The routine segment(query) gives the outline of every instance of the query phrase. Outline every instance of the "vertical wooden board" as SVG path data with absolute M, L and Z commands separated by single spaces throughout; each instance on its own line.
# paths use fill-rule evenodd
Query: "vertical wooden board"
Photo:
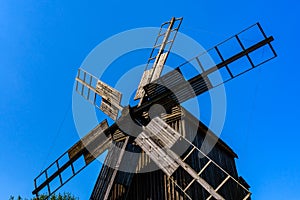
M 95 77 L 87 72 L 81 69 L 79 71 L 83 73 L 85 77 L 79 77 L 81 76 L 76 77 L 76 91 L 87 100 L 94 104 L 96 99 L 96 94 L 100 96 L 110 103 L 114 105 L 116 106 L 114 107 L 120 107 L 121 97 L 122 99 L 122 94 L 117 90 L 105 83 Z M 86 91 L 85 93 L 83 92 Z
M 153 64 L 156 66 L 153 66 L 154 71 L 153 72 L 152 77 L 150 82 L 151 82 L 159 78 L 161 74 L 165 63 L 168 56 L 169 52 L 164 52 L 166 53 L 162 53 L 159 57 L 158 61 Z
M 70 160 L 71 159 L 77 155 L 84 147 L 84 146 L 81 140 L 79 141 L 68 150 L 68 154 Z
M 108 125 L 106 120 L 104 120 L 91 131 L 79 141 L 68 150 L 68 155 L 70 159 L 71 159 L 77 155 L 79 153 L 87 146 L 95 140 L 98 136 L 102 134 L 104 130 L 108 128 Z
M 89 133 L 81 139 L 81 140 L 85 146 L 89 145 L 92 141 L 100 135 L 108 128 L 108 124 L 106 119 L 104 120 L 95 128 Z
M 114 104 L 115 104 L 119 105 L 121 100 L 122 94 L 118 91 L 105 83 L 99 80 L 98 79 L 96 86 L 96 91 L 101 97 Z
M 124 139 L 126 135 L 124 134 L 125 133 L 120 130 L 121 129 L 116 129 L 112 134 L 112 138 L 113 140 L 118 142 L 119 141 Z
M 111 179 L 114 169 L 108 166 L 114 166 L 115 164 L 115 157 L 118 156 L 119 152 L 118 149 L 122 148 L 122 142 L 112 144 L 109 149 L 102 168 L 98 177 L 92 193 L 90 199 L 93 200 L 100 199 L 104 199 L 105 191 L 106 193 L 109 184 L 109 180 Z
M 149 134 L 151 138 L 153 138 L 158 139 L 163 146 L 163 147 L 170 148 L 179 140 L 180 136 L 181 135 L 177 132 L 161 119 L 162 118 L 157 117 L 153 119 L 152 119 L 150 123 L 146 126 L 146 130 L 149 131 Z
M 158 59 L 158 60 L 155 61 L 152 68 L 148 70 L 144 71 L 134 99 L 135 100 L 142 98 L 144 96 L 145 92 L 143 88 L 144 86 L 153 81 L 159 78 L 161 74 L 166 60 L 169 53 L 170 52 L 166 52 L 166 53 L 161 54 Z
M 136 142 L 145 152 L 168 176 L 171 176 L 173 173 L 179 166 L 174 160 L 174 159 L 170 157 L 167 153 L 154 142 L 146 133 L 142 132 L 135 140 Z
M 99 80 L 97 81 L 96 90 L 100 96 L 104 98 L 108 98 L 109 94 L 113 92 L 112 91 L 111 87 L 108 86 L 103 82 Z
M 119 110 L 112 105 L 109 105 L 109 102 L 108 102 L 103 99 L 102 99 L 100 107 L 100 111 L 101 110 L 111 118 L 111 119 L 116 120 L 118 115 Z
M 142 88 L 149 83 L 150 79 L 153 69 L 150 69 L 145 71 L 144 72 L 143 74 L 137 90 L 136 94 L 134 98 L 134 100 L 137 100 L 143 97 L 145 93 L 144 89 Z
M 101 144 L 97 144 L 94 148 L 87 148 L 88 152 L 84 155 L 84 159 L 86 164 L 87 165 L 93 161 L 99 156 L 107 149 L 108 149 L 111 144 L 112 143 L 111 138 L 106 138 L 106 140 L 103 140 Z
M 120 164 L 121 164 L 125 151 L 127 145 L 129 140 L 129 137 L 127 137 L 124 142 L 121 149 L 120 150 L 117 154 L 118 154 L 118 157 L 114 166 L 114 170 L 109 182 L 107 189 L 105 193 L 104 200 L 108 199 L 112 188 L 113 188 L 114 184 L 114 182 L 116 178 Z M 119 186 L 121 186 L 120 184 Z

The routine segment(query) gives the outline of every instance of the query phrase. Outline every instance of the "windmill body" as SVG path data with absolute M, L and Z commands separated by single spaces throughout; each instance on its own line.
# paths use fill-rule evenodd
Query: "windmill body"
M 154 171 L 148 172 L 147 168 L 153 168 L 152 165 L 156 165 L 146 153 L 142 152 L 137 162 L 130 154 L 124 156 L 121 165 L 129 166 L 133 163 L 139 163 L 135 167 L 138 173 L 129 173 L 118 171 L 107 199 L 189 199 L 188 196 L 192 199 L 206 199 L 210 196 L 208 192 L 195 181 L 182 167 L 178 167 L 172 175 L 173 180 L 169 178 L 161 168 Z M 204 151 L 214 145 L 213 149 L 207 155 L 235 179 L 239 181 L 239 184 L 231 179 L 218 191 L 225 199 L 243 199 L 248 193 L 249 186 L 242 178 L 238 176 L 234 160 L 237 156 L 230 147 L 226 145 L 223 141 L 217 138 L 213 132 L 207 129 L 208 128 L 182 107 L 175 106 L 170 113 L 160 117 L 165 121 L 175 130 L 184 135 L 184 137 L 192 141 L 195 146 L 200 148 L 202 146 Z M 198 172 L 201 172 L 201 177 L 209 183 L 213 188 L 217 188 L 228 175 L 221 170 L 208 159 L 200 155 L 198 151 L 188 144 L 189 148 L 180 158 Z M 109 183 L 115 170 L 114 168 L 109 167 L 119 153 L 117 149 L 121 148 L 125 141 L 116 142 L 116 147 L 112 147 L 109 151 L 103 167 L 99 175 L 90 199 L 104 199 Z M 127 151 L 135 151 L 135 145 L 127 146 Z M 197 128 L 197 134 L 195 138 L 193 134 L 194 128 Z M 203 143 L 205 136 L 210 138 Z M 216 139 L 218 142 L 214 146 Z M 180 190 L 179 185 L 184 191 Z
M 108 149 L 108 153 L 90 198 L 94 200 L 103 199 L 250 199 L 249 185 L 237 173 L 235 162 L 236 155 L 231 148 L 220 139 L 201 122 L 181 106 L 182 103 L 239 76 L 276 57 L 276 54 L 271 44 L 273 37 L 267 37 L 260 25 L 256 24 L 230 38 L 224 42 L 180 65 L 172 71 L 161 76 L 164 66 L 182 22 L 182 18 L 173 18 L 169 21 L 162 24 L 135 96 L 135 100 L 140 100 L 136 106 L 121 106 L 122 94 L 118 91 L 82 69 L 79 69 L 76 79 L 76 91 L 115 121 L 111 126 L 104 120 L 41 173 L 34 181 L 35 187 L 33 194 L 44 192 L 49 196 L 65 184 L 106 150 Z M 251 45 L 245 45 L 242 40 L 242 35 L 253 28 L 257 28 L 263 39 Z M 230 40 L 235 41 L 241 50 L 230 57 L 224 57 L 220 48 Z M 186 79 L 181 72 L 185 70 L 185 66 L 194 61 L 201 72 L 190 79 Z M 271 52 L 271 56 L 258 61 L 253 59 L 253 54 L 265 47 Z M 214 66 L 206 66 L 202 58 L 213 53 L 218 56 L 219 61 Z M 231 64 L 241 59 L 246 59 L 249 64 L 249 68 L 232 69 Z M 227 76 L 217 83 L 210 77 L 220 71 L 226 72 Z M 76 169 L 75 164 L 79 159 L 84 159 L 84 164 Z M 63 173 L 69 169 L 72 174 L 68 177 L 64 177 Z M 58 186 L 52 188 L 51 184 L 54 180 L 58 180 Z

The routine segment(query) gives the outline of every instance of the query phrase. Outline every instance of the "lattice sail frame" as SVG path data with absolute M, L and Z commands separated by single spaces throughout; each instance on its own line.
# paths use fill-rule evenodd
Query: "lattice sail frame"
M 168 22 L 166 22 L 161 25 L 159 32 L 156 38 L 155 43 L 153 47 L 146 65 L 145 70 L 143 74 L 134 99 L 135 100 L 141 99 L 140 104 L 142 103 L 145 92 L 143 88 L 146 85 L 155 80 L 159 78 L 162 72 L 165 63 L 167 59 L 174 42 L 177 35 L 177 33 L 181 25 L 183 18 L 174 18 L 174 17 Z M 167 24 L 167 28 L 163 28 L 166 26 Z M 151 68 L 148 67 L 151 66 Z
M 208 200 L 213 197 L 219 200 L 225 200 L 221 195 L 217 193 L 223 185 L 225 185 L 227 181 L 232 180 L 240 187 L 244 190 L 246 194 L 243 199 L 245 200 L 249 198 L 251 194 L 247 188 L 246 188 L 207 155 L 186 138 L 176 131 L 160 118 L 156 116 L 148 125 L 143 128 L 145 130 L 134 140 L 145 152 L 164 172 L 177 186 L 189 199 L 192 199 L 186 192 L 193 183 L 197 182 L 205 189 L 211 194 L 207 199 Z M 215 188 L 209 185 L 207 181 L 200 177 L 201 175 L 209 165 L 213 165 L 222 171 L 226 175 L 223 181 Z M 208 161 L 202 169 L 197 173 L 192 167 L 188 165 L 185 161 L 193 152 L 193 151 L 197 151 L 200 156 L 207 158 Z M 176 179 L 172 177 L 173 173 L 177 170 L 180 165 L 193 179 L 184 189 L 178 185 Z M 192 148 L 183 158 L 170 149 L 179 141 L 184 141 L 188 143 Z
M 105 83 L 100 80 L 91 74 L 80 68 L 79 70 L 78 68 L 78 73 L 76 79 L 76 87 L 75 89 L 77 93 L 78 93 L 91 103 L 94 105 L 110 117 L 111 119 L 116 120 L 120 111 L 122 111 L 123 107 L 119 104 L 121 104 L 122 95 L 119 91 Z M 100 99 L 101 96 L 101 101 L 100 106 L 98 99 Z
M 35 190 L 32 192 L 38 196 L 38 192 L 42 190 L 43 188 L 47 188 L 44 195 L 50 196 L 54 193 L 76 175 L 80 172 L 92 162 L 99 156 L 111 145 L 112 139 L 110 135 L 106 132 L 108 128 L 108 124 L 106 120 L 104 120 L 91 131 L 57 159 L 44 170 L 34 179 Z M 77 167 L 74 165 L 82 159 L 85 162 Z M 71 172 L 69 176 L 65 176 L 64 172 L 68 170 Z M 56 180 L 56 185 L 53 184 Z
M 260 24 L 256 23 L 248 28 L 233 36 L 223 42 L 180 65 L 172 71 L 144 86 L 144 90 L 147 95 L 148 101 L 139 106 L 134 108 L 134 112 L 140 112 L 152 104 L 159 103 L 163 106 L 171 106 L 182 103 L 220 85 L 240 76 L 245 73 L 256 68 L 261 65 L 277 57 L 277 55 L 271 43 L 275 39 L 271 36 L 267 37 Z M 240 40 L 241 36 L 254 28 L 258 31 L 257 33 L 261 35 L 261 39 L 255 43 L 247 46 Z M 230 40 L 235 40 L 240 50 L 233 55 L 226 57 L 222 55 L 221 46 L 227 45 Z M 193 66 L 198 66 L 200 70 L 199 74 L 187 80 L 183 75 L 187 68 L 192 63 Z M 245 58 L 246 58 L 250 65 L 246 67 L 242 67 L 238 70 L 230 66 Z M 269 50 L 269 57 L 264 57 L 260 58 L 259 62 L 254 62 L 253 56 L 263 50 Z M 216 55 L 216 65 L 211 62 L 206 66 L 204 61 L 211 55 Z M 222 78 L 215 78 L 216 74 L 220 74 Z M 234 74 L 233 69 L 239 72 Z

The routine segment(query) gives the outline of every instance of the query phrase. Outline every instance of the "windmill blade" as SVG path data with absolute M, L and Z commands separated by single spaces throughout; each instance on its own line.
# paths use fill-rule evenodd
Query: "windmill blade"
M 202 187 L 211 195 L 206 199 L 211 199 L 212 197 L 216 199 L 224 199 L 218 192 L 225 184 L 229 184 L 230 181 L 235 183 L 240 189 L 244 190 L 244 196 L 240 199 L 248 199 L 251 194 L 246 188 L 233 177 L 223 169 L 215 162 L 211 159 L 203 152 L 191 142 L 178 133 L 160 118 L 156 117 L 145 127 L 143 132 L 134 140 L 145 152 L 161 169 L 177 186 L 184 194 L 187 198 L 192 199 L 189 195 L 189 190 L 194 183 L 198 183 Z M 216 187 L 212 187 L 209 183 L 209 180 L 204 180 L 201 176 L 209 166 L 213 166 L 217 168 L 221 171 L 223 179 Z M 194 169 L 185 161 L 191 154 L 196 152 L 207 159 L 207 163 L 202 168 L 199 172 Z M 180 179 L 176 179 L 175 174 L 176 170 L 183 170 L 187 172 L 191 178 L 191 181 L 183 188 L 180 184 Z M 178 143 L 187 143 L 190 147 L 181 157 L 178 153 Z
M 87 166 L 106 150 L 111 144 L 111 127 L 108 127 L 107 121 L 105 120 L 98 125 L 90 132 L 78 142 L 62 155 L 48 167 L 37 176 L 34 180 L 35 189 L 32 193 L 38 197 L 40 192 L 46 193 L 47 198 L 50 196 L 65 184 Z M 83 160 L 83 162 L 78 165 L 76 164 Z M 66 171 L 68 173 L 66 176 Z
M 120 106 L 122 95 L 121 93 L 112 87 L 103 82 L 84 70 L 82 69 L 78 69 L 78 73 L 76 79 L 76 92 L 80 94 L 82 96 L 87 100 L 98 108 L 111 118 L 111 119 L 116 120 L 118 116 L 119 111 L 123 110 L 122 106 Z M 99 103 L 100 98 L 101 96 L 101 103 Z
M 257 23 L 205 52 L 184 63 L 172 71 L 144 86 L 144 90 L 146 93 L 149 100 L 139 107 L 135 108 L 135 112 L 140 111 L 152 104 L 159 102 L 162 104 L 167 106 L 181 103 L 229 81 L 269 61 L 277 56 L 277 55 L 271 43 L 275 39 L 271 36 L 267 37 L 259 23 Z M 241 39 L 242 35 L 252 30 L 255 26 L 262 36 L 262 39 L 256 43 L 248 46 L 243 43 Z M 233 55 L 226 58 L 222 55 L 220 48 L 230 44 L 228 43 L 234 41 L 238 45 L 240 50 Z M 196 64 L 202 72 L 188 80 L 184 79 L 183 73 L 187 66 L 191 64 L 191 63 Z M 203 62 L 211 55 L 216 55 L 219 61 L 219 62 L 211 66 L 207 66 L 207 63 Z M 242 60 L 249 63 L 249 67 L 237 66 L 231 67 L 231 65 Z M 262 56 L 258 62 L 253 60 L 252 56 L 262 51 Z M 264 57 L 263 54 L 266 48 L 270 53 L 269 57 Z M 217 79 L 215 78 L 217 73 L 221 73 L 222 79 Z
M 143 98 L 145 93 L 143 88 L 144 86 L 160 77 L 164 65 L 166 61 L 175 39 L 178 31 L 182 22 L 183 18 L 175 18 L 173 17 L 170 21 L 166 22 L 161 25 L 160 30 L 156 38 L 156 40 L 151 52 L 146 66 L 139 85 L 135 96 L 134 98 L 135 100 Z M 150 69 L 148 68 L 151 67 Z

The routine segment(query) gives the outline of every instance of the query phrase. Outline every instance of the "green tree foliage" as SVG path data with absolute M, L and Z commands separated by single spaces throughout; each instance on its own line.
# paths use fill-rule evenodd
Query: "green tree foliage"
M 60 194 L 60 193 L 57 195 L 53 195 L 47 199 L 50 200 L 78 200 L 80 199 L 76 197 L 70 193 L 66 193 Z M 19 196 L 15 198 L 14 196 L 10 196 L 9 200 L 46 200 L 47 195 L 40 195 L 39 198 L 34 198 L 30 199 L 26 198 L 21 198 L 23 197 Z

